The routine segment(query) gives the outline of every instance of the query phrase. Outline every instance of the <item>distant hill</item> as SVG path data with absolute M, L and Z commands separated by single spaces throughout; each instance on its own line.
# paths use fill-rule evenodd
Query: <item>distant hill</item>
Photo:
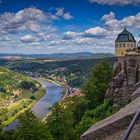
M 114 55 L 110 53 L 98 53 L 82 52 L 78 52 L 76 53 L 62 53 L 46 54 L 14 54 L 0 53 L 0 57 L 3 58 L 28 58 L 43 59 L 72 59 L 87 58 L 100 58 L 113 57 Z

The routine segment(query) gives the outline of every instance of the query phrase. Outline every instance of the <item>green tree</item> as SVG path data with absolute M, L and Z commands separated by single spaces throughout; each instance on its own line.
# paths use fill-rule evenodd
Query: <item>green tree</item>
M 107 90 L 108 85 L 111 78 L 111 70 L 108 63 L 106 61 L 102 61 L 94 67 L 93 70 L 91 78 L 84 84 L 82 88 L 82 91 L 85 95 L 86 100 L 87 98 L 88 104 L 90 109 L 95 108 L 99 105 L 103 103 L 106 90 Z
M 78 123 L 81 119 L 84 114 L 87 110 L 88 109 L 87 106 L 87 100 L 84 100 L 86 99 L 82 96 L 78 97 L 80 96 L 76 96 L 72 97 L 70 99 L 70 96 L 67 100 L 68 104 L 67 108 L 71 109 L 72 113 L 73 113 L 74 125 Z
M 7 131 L 2 131 L 2 129 L 0 129 L 0 140 L 15 140 L 15 138 L 13 136 L 15 132 L 11 130 Z
M 53 140 L 53 139 L 49 131 L 48 132 L 48 128 L 46 124 L 41 122 L 42 121 L 39 121 L 36 117 L 31 111 L 27 111 L 27 112 L 20 116 L 19 119 L 19 126 L 18 124 L 17 129 L 14 135 L 14 138 L 17 140 Z
M 94 113 L 94 109 L 92 110 L 87 110 L 85 114 L 83 116 L 81 120 L 75 127 L 75 135 L 77 139 L 79 139 L 81 134 L 87 130 L 92 124 L 93 126 L 94 121 L 93 123 Z
M 55 139 L 60 140 L 74 140 L 73 133 L 74 135 L 73 126 L 73 115 L 70 109 L 69 108 L 65 108 L 65 105 L 61 105 L 58 103 L 56 103 L 52 109 L 51 112 L 51 114 L 49 114 L 46 120 L 48 128 L 50 132 L 53 136 Z
M 75 130 L 76 137 L 79 138 L 81 134 L 87 130 L 90 126 L 103 119 L 111 115 L 112 113 L 113 115 L 112 108 L 112 107 L 109 101 L 108 100 L 104 100 L 104 103 L 96 107 L 96 109 L 94 109 L 86 111 L 82 118 L 80 122 L 76 125 Z

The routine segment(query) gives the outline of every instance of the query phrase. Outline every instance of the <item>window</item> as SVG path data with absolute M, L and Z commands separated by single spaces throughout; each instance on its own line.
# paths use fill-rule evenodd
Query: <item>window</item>
M 116 44 L 116 49 L 118 46 L 118 44 Z
M 120 44 L 120 47 L 122 47 L 122 44 Z
M 125 44 L 123 44 L 124 49 L 125 48 Z

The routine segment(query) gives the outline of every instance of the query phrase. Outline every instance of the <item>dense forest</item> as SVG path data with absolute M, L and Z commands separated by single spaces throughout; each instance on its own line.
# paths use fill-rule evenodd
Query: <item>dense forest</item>
M 99 64 L 95 65 L 92 71 L 91 77 L 85 82 L 84 83 L 81 89 L 82 91 L 83 96 L 71 97 L 68 98 L 61 102 L 56 103 L 50 110 L 50 113 L 48 114 L 43 122 L 37 119 L 33 113 L 28 111 L 19 117 L 19 123 L 17 127 L 16 131 L 1 131 L 0 135 L 0 139 L 7 140 L 7 139 L 16 140 L 22 140 L 20 139 L 27 140 L 79 140 L 81 134 L 86 130 L 92 125 L 101 120 L 111 115 L 116 112 L 119 108 L 120 107 L 114 108 L 113 109 L 112 105 L 111 101 L 105 99 L 105 93 L 112 75 L 111 68 L 109 64 L 105 61 L 101 61 Z

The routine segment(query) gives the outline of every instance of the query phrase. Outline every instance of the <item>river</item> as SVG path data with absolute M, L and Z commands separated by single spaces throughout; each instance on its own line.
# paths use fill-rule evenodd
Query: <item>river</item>
M 34 79 L 36 80 L 42 84 L 43 88 L 47 89 L 46 90 L 46 94 L 41 98 L 39 98 L 41 99 L 37 101 L 31 109 L 34 113 L 39 119 L 43 119 L 47 114 L 49 112 L 49 108 L 52 106 L 61 99 L 62 95 L 61 93 L 63 90 L 63 88 L 52 83 L 42 79 Z M 14 129 L 16 128 L 17 120 L 17 119 L 15 120 L 3 128 L 3 130 L 9 130 Z

